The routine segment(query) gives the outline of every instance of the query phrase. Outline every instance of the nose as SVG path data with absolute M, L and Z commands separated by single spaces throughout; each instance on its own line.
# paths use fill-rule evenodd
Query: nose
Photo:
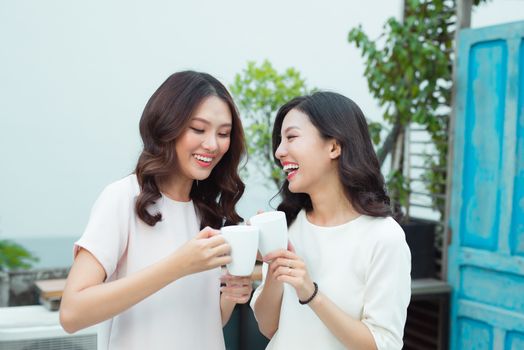
M 209 136 L 205 138 L 202 144 L 202 147 L 206 150 L 212 152 L 216 151 L 218 148 L 218 144 L 217 139 L 215 135 L 209 135 Z
M 287 155 L 287 150 L 283 144 L 281 141 L 276 151 L 275 152 L 275 157 L 278 159 L 280 159 Z

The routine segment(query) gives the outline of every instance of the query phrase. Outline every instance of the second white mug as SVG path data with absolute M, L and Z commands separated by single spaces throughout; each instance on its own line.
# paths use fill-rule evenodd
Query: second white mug
M 260 228 L 259 241 L 259 250 L 263 256 L 264 256 L 273 251 L 280 249 L 287 249 L 288 238 L 287 229 L 287 223 L 285 213 L 281 211 L 269 211 L 254 216 L 249 219 L 251 225 Z

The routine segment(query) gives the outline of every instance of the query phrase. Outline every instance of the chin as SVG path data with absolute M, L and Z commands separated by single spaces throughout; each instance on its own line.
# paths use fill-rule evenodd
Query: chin
M 296 186 L 296 184 L 289 183 L 288 188 L 290 192 L 295 193 L 301 193 L 300 188 Z
M 205 175 L 201 174 L 196 174 L 193 176 L 193 180 L 202 181 L 207 179 L 208 177 L 209 179 L 210 173 L 209 173 Z
M 193 173 L 192 176 L 194 180 L 202 181 L 207 179 L 211 175 L 212 169 L 209 170 L 199 171 Z

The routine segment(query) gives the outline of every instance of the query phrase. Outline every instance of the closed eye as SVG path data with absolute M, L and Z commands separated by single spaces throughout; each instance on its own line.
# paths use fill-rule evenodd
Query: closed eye
M 204 130 L 203 129 L 193 128 L 195 127 L 191 127 L 189 128 L 195 132 L 195 133 L 200 134 L 204 133 Z
M 288 135 L 287 138 L 288 141 L 293 139 L 297 137 L 296 135 Z
M 228 133 L 219 133 L 219 136 L 223 138 L 226 138 L 230 136 L 230 135 L 229 131 Z

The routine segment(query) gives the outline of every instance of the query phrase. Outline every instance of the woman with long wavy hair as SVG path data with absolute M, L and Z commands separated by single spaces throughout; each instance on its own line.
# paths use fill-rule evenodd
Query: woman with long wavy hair
M 189 71 L 172 74 L 150 98 L 139 121 L 143 148 L 134 173 L 107 186 L 94 204 L 85 232 L 75 244 L 75 257 L 63 295 L 60 312 L 61 324 L 67 332 L 73 332 L 101 322 L 98 337 L 98 349 L 224 349 L 222 326 L 227 322 L 236 303 L 246 303 L 251 293 L 250 279 L 245 277 L 221 276 L 221 266 L 230 262 L 229 247 L 217 229 L 226 224 L 236 224 L 243 220 L 234 209 L 245 188 L 237 171 L 245 151 L 244 137 L 238 113 L 230 94 L 218 80 L 208 74 Z
M 289 228 L 289 249 L 272 252 L 263 258 L 269 265 L 264 282 L 255 292 L 251 302 L 261 332 L 271 339 L 267 349 L 401 349 L 403 331 L 410 294 L 410 253 L 401 227 L 393 220 L 378 161 L 373 149 L 364 115 L 353 101 L 339 94 L 328 92 L 318 92 L 308 96 L 295 98 L 280 108 L 277 114 L 273 131 L 273 148 L 276 162 L 287 175 L 280 193 L 283 200 L 277 208 L 285 212 Z

